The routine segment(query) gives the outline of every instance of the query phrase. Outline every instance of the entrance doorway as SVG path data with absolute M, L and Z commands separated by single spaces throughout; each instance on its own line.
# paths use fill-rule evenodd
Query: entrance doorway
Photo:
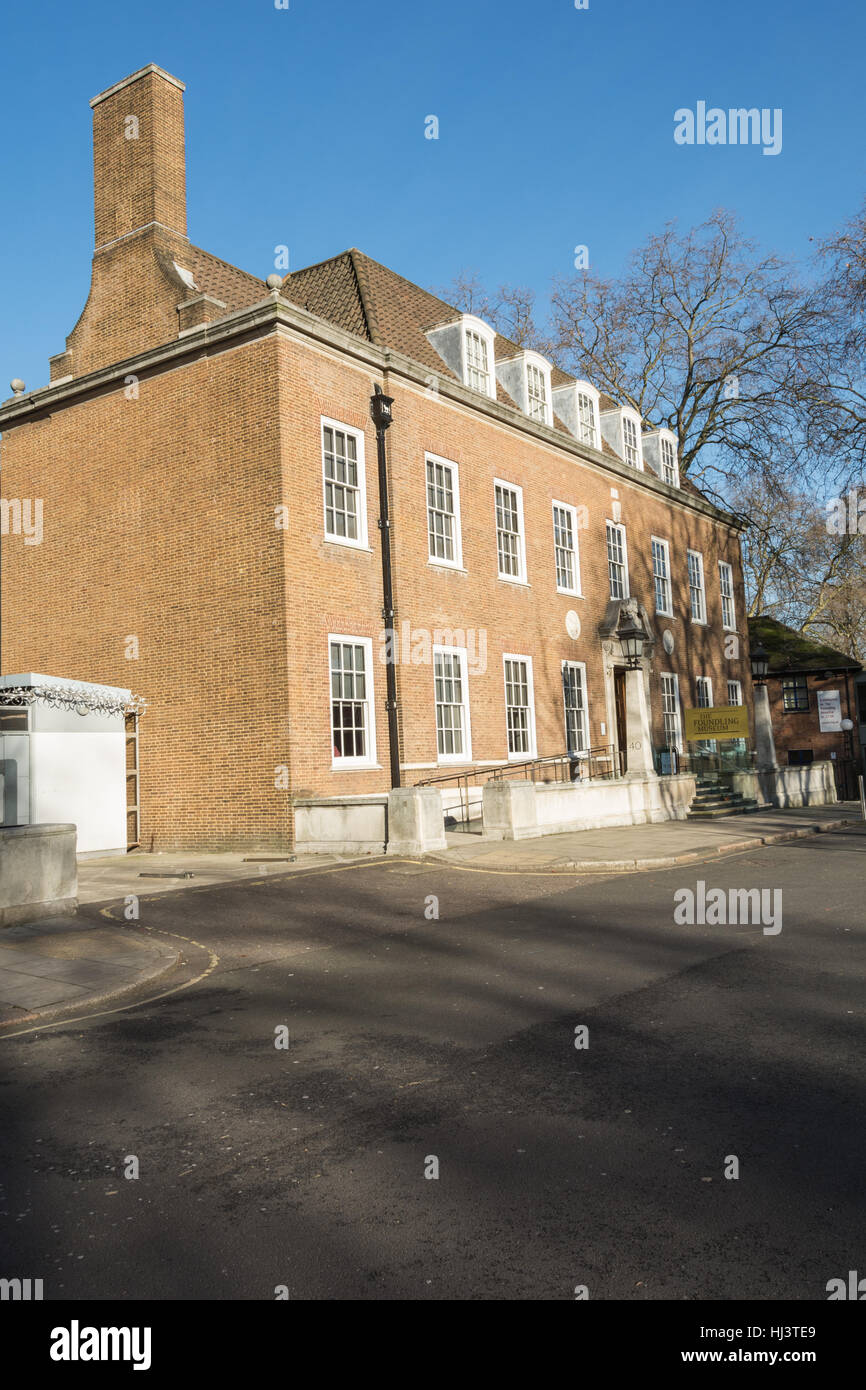
M 614 671 L 614 688 L 617 748 L 619 755 L 619 766 L 621 775 L 627 771 L 626 703 L 626 668 L 616 667 Z

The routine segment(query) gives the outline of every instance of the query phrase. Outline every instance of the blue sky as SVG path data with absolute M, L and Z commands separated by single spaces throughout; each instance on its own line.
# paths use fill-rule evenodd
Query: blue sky
M 545 291 L 553 275 L 570 272 L 575 245 L 588 245 L 592 270 L 616 275 L 633 247 L 674 217 L 686 228 L 720 205 L 732 208 L 763 247 L 799 258 L 859 206 L 866 191 L 866 84 L 861 80 L 866 14 L 848 0 L 728 0 L 723 6 L 680 0 L 596 0 L 580 11 L 571 0 L 415 0 L 292 0 L 285 11 L 269 0 L 147 0 L 146 4 L 48 2 L 7 8 L 4 19 L 5 61 L 0 106 L 5 151 L 0 226 L 0 399 L 13 375 L 32 388 L 48 381 L 48 356 L 60 350 L 86 299 L 92 244 L 90 97 L 150 61 L 186 82 L 188 213 L 192 241 L 264 278 L 274 269 L 274 246 L 288 244 L 294 269 L 354 245 L 426 287 L 445 284 L 463 268 L 476 268 L 490 284 L 509 280 Z M 783 148 L 778 156 L 764 156 L 758 146 L 683 147 L 673 143 L 674 110 L 697 104 L 783 109 Z M 425 117 L 438 116 L 439 140 L 425 140 Z

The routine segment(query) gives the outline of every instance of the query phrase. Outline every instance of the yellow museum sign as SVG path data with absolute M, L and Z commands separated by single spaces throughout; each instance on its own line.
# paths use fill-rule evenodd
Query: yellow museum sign
M 714 739 L 728 739 L 749 737 L 748 711 L 744 705 L 695 708 L 685 708 L 685 736 L 687 741 Z

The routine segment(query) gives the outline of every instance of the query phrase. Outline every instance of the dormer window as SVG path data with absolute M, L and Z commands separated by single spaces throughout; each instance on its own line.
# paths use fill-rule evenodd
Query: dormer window
M 513 357 L 495 361 L 496 377 L 515 403 L 530 419 L 549 426 L 553 423 L 551 380 L 551 366 L 540 354 L 524 350 Z
M 465 359 L 466 385 L 489 396 L 491 383 L 490 358 L 487 343 L 480 333 L 468 327 L 465 332 Z
M 452 373 L 468 388 L 492 399 L 496 398 L 496 381 L 494 361 L 495 330 L 475 315 L 462 314 L 451 322 L 426 330 L 426 336 Z
M 634 470 L 643 471 L 645 465 L 642 445 L 641 418 L 638 412 L 629 407 L 614 406 L 600 413 L 601 430 L 603 437 L 622 461 Z
M 644 465 L 667 485 L 678 488 L 680 484 L 677 450 L 677 436 L 667 428 L 661 428 L 645 433 L 642 438 L 642 451 Z
M 569 431 L 579 442 L 597 450 L 601 449 L 599 418 L 599 392 L 590 383 L 579 380 L 556 386 L 551 393 L 553 410 Z

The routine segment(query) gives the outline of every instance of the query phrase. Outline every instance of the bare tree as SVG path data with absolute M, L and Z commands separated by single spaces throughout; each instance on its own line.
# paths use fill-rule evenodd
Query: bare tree
M 648 422 L 666 425 L 678 436 L 681 470 L 706 479 L 715 471 L 721 481 L 767 465 L 765 438 L 770 421 L 791 409 L 795 346 L 806 331 L 814 311 L 789 267 L 776 256 L 760 256 L 752 243 L 743 237 L 732 214 L 720 209 L 701 225 L 680 236 L 673 222 L 636 252 L 623 278 L 612 282 L 582 273 L 555 284 L 553 298 L 554 338 L 562 366 L 593 382 L 616 400 L 631 405 Z
M 797 355 L 796 393 L 806 412 L 809 441 L 814 449 L 820 451 L 834 474 L 838 488 L 862 485 L 866 471 L 866 203 L 836 234 L 818 247 L 817 264 L 821 277 L 814 295 L 813 329 Z
M 548 345 L 544 342 L 535 322 L 535 293 L 530 287 L 502 284 L 494 291 L 488 290 L 476 270 L 462 270 L 448 285 L 430 291 L 464 312 L 474 314 L 488 323 L 502 335 L 522 347 L 531 347 L 543 351 Z
M 631 405 L 648 424 L 664 424 L 677 435 L 681 468 L 710 498 L 741 513 L 750 522 L 743 541 L 750 615 L 768 611 L 792 626 L 859 656 L 866 656 L 866 539 L 853 524 L 835 530 L 827 525 L 827 501 L 863 480 L 866 469 L 866 205 L 840 232 L 819 248 L 813 285 L 802 285 L 793 268 L 774 255 L 761 255 L 728 211 L 716 211 L 702 224 L 682 234 L 672 222 L 635 252 L 623 277 L 607 281 L 586 273 L 553 283 L 551 327 L 539 329 L 532 290 L 502 285 L 490 293 L 476 272 L 463 272 L 441 296 L 482 318 L 522 345 L 536 347 L 575 375 L 586 378 L 618 402 Z
M 767 613 L 806 635 L 833 645 L 858 659 L 866 659 L 866 538 L 858 532 L 833 526 L 834 511 L 826 498 L 794 489 L 785 477 L 778 479 L 760 477 L 741 481 L 732 492 L 734 506 L 750 522 L 743 536 L 743 559 L 749 617 Z

